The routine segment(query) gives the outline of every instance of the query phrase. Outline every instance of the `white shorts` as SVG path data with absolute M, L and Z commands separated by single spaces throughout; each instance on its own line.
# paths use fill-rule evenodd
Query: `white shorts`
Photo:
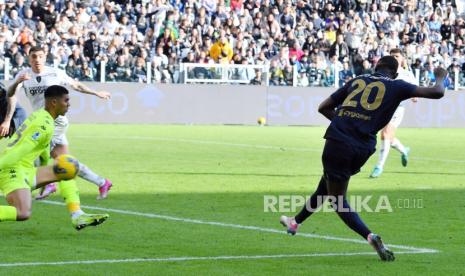
M 68 128 L 69 124 L 69 123 L 68 119 L 64 116 L 58 116 L 55 120 L 55 128 L 51 144 L 51 149 L 53 149 L 55 145 L 68 145 L 68 141 L 66 136 L 66 132 Z
M 405 111 L 405 107 L 403 106 L 399 106 L 394 113 L 389 123 L 393 125 L 397 128 L 398 128 L 403 119 L 403 118 Z

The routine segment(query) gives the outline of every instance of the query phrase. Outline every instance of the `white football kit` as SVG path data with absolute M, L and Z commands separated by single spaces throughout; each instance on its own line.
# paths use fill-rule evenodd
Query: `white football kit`
M 70 84 L 74 81 L 62 70 L 51 67 L 45 66 L 43 72 L 39 74 L 34 73 L 31 68 L 21 70 L 15 77 L 15 82 L 22 74 L 29 74 L 31 78 L 22 82 L 22 86 L 26 95 L 29 100 L 34 111 L 45 107 L 44 91 L 50 86 L 55 85 L 60 85 L 65 86 Z M 66 132 L 69 125 L 68 119 L 64 116 L 58 116 L 55 120 L 55 129 L 51 144 L 51 149 L 55 145 L 68 145 L 68 141 L 66 137 Z
M 413 84 L 418 85 L 418 82 L 412 72 L 403 68 L 399 68 L 397 73 L 398 73 L 397 79 L 403 80 L 409 83 Z M 398 128 L 403 119 L 403 117 L 405 112 L 405 108 L 402 103 L 401 103 L 396 110 L 391 119 L 390 123 L 394 125 L 397 129 Z

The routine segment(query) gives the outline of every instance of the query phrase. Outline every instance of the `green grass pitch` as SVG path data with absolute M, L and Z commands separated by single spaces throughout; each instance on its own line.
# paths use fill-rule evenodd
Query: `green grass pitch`
M 377 152 L 352 180 L 349 186 L 349 195 L 380 197 L 386 196 L 393 208 L 392 212 L 383 211 L 379 213 L 361 212 L 361 216 L 373 232 L 379 233 L 388 244 L 436 250 L 436 254 L 395 247 L 396 262 L 382 263 L 367 244 L 354 242 L 360 238 L 344 225 L 334 213 L 316 213 L 299 228 L 302 235 L 288 236 L 278 221 L 280 215 L 293 213 L 264 212 L 264 196 L 292 195 L 305 196 L 314 191 L 322 171 L 320 159 L 323 143 L 324 127 L 167 126 L 137 125 L 71 125 L 69 132 L 71 151 L 79 160 L 115 183 L 106 201 L 96 201 L 97 187 L 80 179 L 81 200 L 87 212 L 108 212 L 111 218 L 102 225 L 77 232 L 73 229 L 64 206 L 34 201 L 32 219 L 22 223 L 0 222 L 1 251 L 0 256 L 0 275 L 176 275 L 181 274 L 204 275 L 311 275 L 344 274 L 402 275 L 423 274 L 464 275 L 465 177 L 465 129 L 399 129 L 398 136 L 403 143 L 411 147 L 411 158 L 406 168 L 401 166 L 399 153 L 392 150 L 382 176 L 378 179 L 367 178 L 377 159 Z M 321 236 L 350 239 L 346 241 L 325 239 Z M 62 203 L 58 194 L 48 200 Z

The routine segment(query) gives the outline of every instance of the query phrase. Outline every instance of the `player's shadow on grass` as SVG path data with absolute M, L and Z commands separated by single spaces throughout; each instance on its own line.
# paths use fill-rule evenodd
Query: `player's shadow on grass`
M 455 172 L 436 172 L 418 171 L 385 171 L 385 173 L 390 174 L 388 173 L 395 174 L 403 174 L 416 175 L 414 174 L 421 175 L 456 175 L 460 176 L 465 175 L 465 173 Z
M 139 171 L 137 172 L 129 172 L 127 173 L 138 174 L 163 175 L 175 175 L 206 176 L 210 175 L 213 176 L 246 176 L 267 177 L 320 177 L 322 174 L 280 174 L 258 173 L 245 173 L 227 172 L 229 173 L 223 172 L 167 172 L 145 171 Z

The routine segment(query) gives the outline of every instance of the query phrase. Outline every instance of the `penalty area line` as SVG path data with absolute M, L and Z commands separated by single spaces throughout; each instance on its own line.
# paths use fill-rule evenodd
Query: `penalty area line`
M 287 235 L 286 231 L 277 229 L 243 225 L 202 220 L 170 216 L 151 213 L 147 213 L 132 211 L 110 208 L 106 208 L 94 206 L 81 205 L 81 207 L 92 210 L 96 210 L 113 213 L 138 216 L 152 218 L 196 224 L 209 225 L 222 227 L 257 231 L 259 232 L 274 233 L 283 235 Z M 306 233 L 299 233 L 296 237 L 301 237 L 321 239 L 363 244 L 367 244 L 367 241 L 359 239 L 345 238 L 325 235 L 321 235 Z M 404 245 L 386 244 L 389 248 L 402 249 L 412 251 L 419 253 L 439 253 L 439 251 L 435 249 L 413 247 Z M 42 203 L 65 206 L 65 204 L 57 201 L 43 200 Z

